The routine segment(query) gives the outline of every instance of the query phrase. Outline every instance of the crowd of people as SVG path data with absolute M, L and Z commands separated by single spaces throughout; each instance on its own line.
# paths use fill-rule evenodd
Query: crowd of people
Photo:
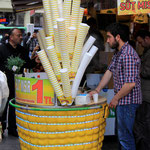
M 122 150 L 150 150 L 150 115 L 149 111 L 150 105 L 150 32 L 144 30 L 138 31 L 135 38 L 138 43 L 144 48 L 144 52 L 141 58 L 138 55 L 136 51 L 129 43 L 129 28 L 125 25 L 118 23 L 113 23 L 106 28 L 107 38 L 107 42 L 111 48 L 116 50 L 109 66 L 102 79 L 96 89 L 89 93 L 91 96 L 95 93 L 99 93 L 108 83 L 112 76 L 114 81 L 114 90 L 115 94 L 109 105 L 110 108 L 116 108 L 116 118 L 119 143 Z M 7 110 L 8 104 L 9 106 L 8 123 L 8 134 L 15 136 L 18 136 L 16 123 L 15 116 L 15 109 L 11 106 L 10 106 L 8 101 L 15 97 L 14 78 L 14 74 L 12 71 L 8 70 L 5 63 L 10 56 L 18 56 L 25 61 L 25 63 L 21 70 L 23 73 L 23 68 L 32 68 L 34 72 L 44 71 L 41 64 L 36 52 L 40 49 L 36 35 L 35 31 L 32 36 L 31 33 L 27 33 L 24 40 L 22 36 L 22 32 L 19 29 L 15 28 L 10 30 L 10 31 L 3 41 L 3 43 L 0 47 L 0 70 L 4 72 L 7 77 L 8 85 L 10 92 L 7 104 L 4 112 L 2 117 L 0 118 L 2 123 L 3 131 L 4 132 L 6 128 L 6 122 Z M 98 28 L 93 28 L 95 29 L 90 30 L 89 35 L 93 34 L 95 37 Z M 98 33 L 100 42 L 103 42 L 103 37 Z M 93 23 L 92 18 L 88 23 Z M 22 40 L 23 40 L 23 46 L 21 46 Z M 103 47 L 99 47 L 99 49 L 103 49 Z

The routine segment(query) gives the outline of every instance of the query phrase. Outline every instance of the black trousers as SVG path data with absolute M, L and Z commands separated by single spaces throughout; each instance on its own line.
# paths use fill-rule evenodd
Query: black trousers
M 4 111 L 1 119 L 2 121 L 2 126 L 3 132 L 6 128 L 7 124 L 7 111 L 8 113 L 8 131 L 12 131 L 13 132 L 14 131 L 15 132 L 17 128 L 16 123 L 16 121 L 15 108 L 10 105 L 9 102 L 10 101 L 8 101 Z M 9 105 L 9 110 L 8 108 Z
M 135 122 L 134 125 L 133 130 L 135 138 L 136 145 L 136 149 L 139 150 L 150 150 L 150 103 L 143 101 L 143 102 L 139 107 L 136 112 Z

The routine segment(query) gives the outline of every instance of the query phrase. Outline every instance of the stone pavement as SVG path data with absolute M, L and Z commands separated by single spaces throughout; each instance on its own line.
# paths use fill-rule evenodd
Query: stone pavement
M 21 150 L 20 148 L 19 139 L 15 137 L 9 135 L 8 136 L 6 132 L 4 136 L 4 137 L 1 143 L 0 144 L 0 150 Z M 103 146 L 102 150 L 117 150 L 117 138 L 114 136 L 106 136 L 104 139 Z

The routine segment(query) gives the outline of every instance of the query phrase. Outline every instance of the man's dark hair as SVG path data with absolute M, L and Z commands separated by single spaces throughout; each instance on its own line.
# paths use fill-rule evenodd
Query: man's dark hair
M 15 29 L 20 30 L 17 28 L 14 28 L 10 29 L 8 33 L 9 35 L 9 36 L 13 34 L 13 32 Z
M 97 23 L 95 18 L 91 17 L 87 20 L 86 24 L 87 22 L 87 26 L 88 25 L 91 27 L 97 27 Z
M 27 36 L 31 36 L 31 32 L 27 32 Z
M 146 36 L 150 37 L 150 32 L 146 30 L 142 30 L 144 29 L 140 30 L 136 33 L 135 38 L 137 38 L 139 36 L 144 39 L 145 39 Z
M 130 31 L 129 33 L 129 27 L 126 25 L 118 23 L 114 23 L 110 24 L 110 25 L 106 27 L 106 32 L 110 32 L 115 38 L 117 35 L 120 35 L 120 38 L 123 40 L 121 41 L 127 42 L 129 39 L 129 35 Z

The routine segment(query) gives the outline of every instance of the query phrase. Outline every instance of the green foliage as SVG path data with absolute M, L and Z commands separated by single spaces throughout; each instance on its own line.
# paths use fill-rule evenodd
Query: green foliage
M 14 72 L 15 73 L 20 73 L 21 66 L 22 67 L 25 63 L 26 62 L 17 56 L 17 57 L 10 56 L 7 60 L 7 66 L 6 64 L 7 69 Z

